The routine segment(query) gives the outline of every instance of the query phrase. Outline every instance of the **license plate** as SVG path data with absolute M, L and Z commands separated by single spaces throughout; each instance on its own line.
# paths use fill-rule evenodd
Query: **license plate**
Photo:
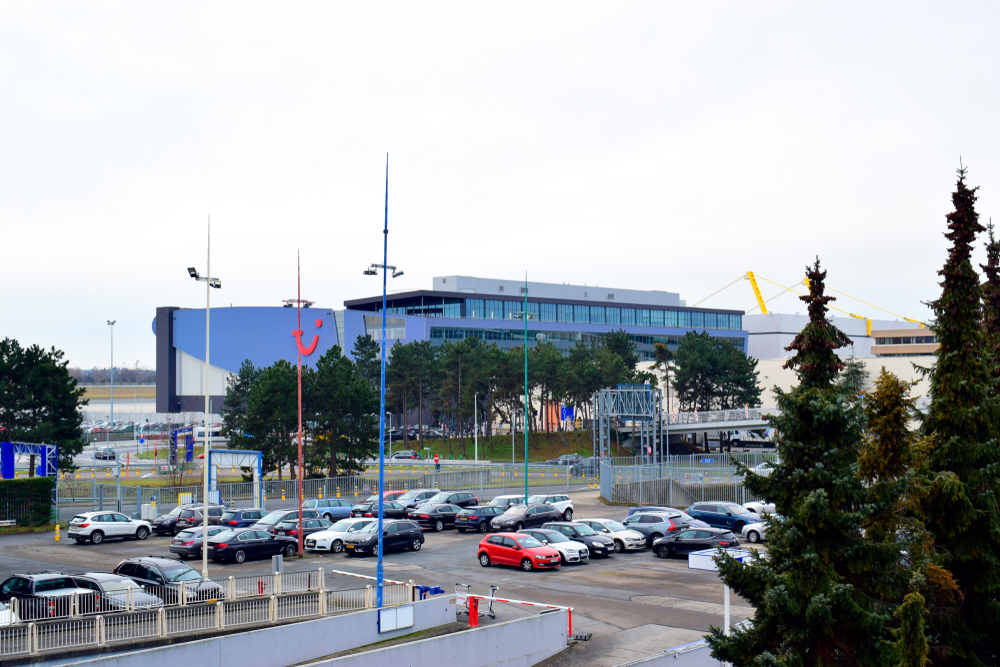
M 467 521 L 470 519 L 467 517 L 459 517 L 459 520 L 462 521 Z
M 346 548 L 349 549 L 353 549 L 355 548 L 354 545 L 346 545 Z
M 284 536 L 286 534 L 285 531 L 277 531 L 277 534 L 280 535 Z

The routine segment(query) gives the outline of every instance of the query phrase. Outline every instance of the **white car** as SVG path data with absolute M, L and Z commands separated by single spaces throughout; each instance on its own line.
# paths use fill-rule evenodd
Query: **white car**
M 767 523 L 763 522 L 754 522 L 743 527 L 742 534 L 745 539 L 751 543 L 756 544 L 766 540 Z M 772 514 L 772 520 L 778 519 L 781 517 Z
M 566 494 L 548 494 L 546 495 L 533 495 L 528 498 L 528 504 L 544 504 L 552 507 L 561 513 L 564 521 L 572 521 L 573 513 L 573 506 L 572 501 Z
M 320 551 L 334 553 L 344 552 L 344 538 L 359 531 L 377 519 L 371 518 L 348 518 L 338 521 L 325 530 L 313 533 L 306 537 L 304 545 L 306 551 Z
M 0 602 L 0 627 L 9 626 L 17 623 L 18 619 L 14 611 L 9 607 L 7 603 Z
M 489 505 L 502 508 L 504 510 L 512 506 L 524 504 L 524 495 L 499 495 L 490 500 Z
M 780 463 L 780 461 L 774 462 L 766 461 L 751 468 L 750 471 L 758 475 L 768 477 L 776 466 L 776 463 Z
M 775 505 L 772 503 L 759 502 L 753 501 L 755 502 L 748 502 L 743 504 L 743 507 L 749 511 L 760 516 L 765 513 L 775 514 Z
M 148 521 L 129 518 L 123 514 L 117 512 L 101 511 L 93 511 L 79 514 L 72 519 L 68 526 L 68 537 L 73 538 L 79 543 L 89 540 L 94 544 L 98 544 L 107 539 L 124 538 L 132 538 L 144 541 L 151 533 L 151 525 Z
M 646 545 L 645 536 L 637 531 L 629 529 L 620 522 L 608 519 L 577 519 L 578 523 L 586 524 L 599 534 L 613 539 L 615 552 L 619 553 L 644 549 Z
M 547 529 L 525 529 L 520 533 L 532 536 L 543 544 L 552 548 L 559 552 L 562 564 L 573 563 L 581 563 L 589 560 L 589 550 L 586 544 L 575 541 L 558 531 Z

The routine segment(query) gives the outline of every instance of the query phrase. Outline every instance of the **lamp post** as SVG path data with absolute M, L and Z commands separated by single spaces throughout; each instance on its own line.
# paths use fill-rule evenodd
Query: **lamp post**
M 535 317 L 528 311 L 528 292 L 527 273 L 526 273 L 524 293 L 524 310 L 519 313 L 512 313 L 513 319 L 522 319 L 524 322 L 524 381 L 525 397 L 524 420 L 523 428 L 524 432 L 524 469 L 525 491 L 525 502 L 526 504 L 529 496 L 528 489 L 528 442 L 529 420 L 529 397 L 528 374 L 528 350 L 527 346 L 528 334 L 528 320 Z
M 106 430 L 106 447 L 110 447 L 110 433 L 114 426 L 114 374 L 113 351 L 113 327 L 117 320 L 106 320 L 110 328 L 111 358 L 110 380 L 111 382 L 111 405 L 108 428 Z M 94 486 L 96 482 L 96 443 L 95 441 L 94 454 L 94 471 L 92 479 L 92 498 L 94 495 Z
M 389 419 L 389 428 L 388 432 L 389 444 L 389 457 L 391 461 L 392 451 L 391 437 L 392 427 L 392 412 L 385 412 Z
M 302 423 L 302 386 L 301 345 L 297 345 L 298 349 L 297 378 L 298 408 L 298 444 L 297 455 L 298 465 L 297 488 L 298 528 L 298 553 L 303 554 L 304 527 L 302 514 L 303 492 L 303 455 L 302 448 L 303 444 Z M 301 324 L 301 309 L 304 304 L 308 308 L 312 306 L 313 302 L 301 299 L 301 272 L 299 259 L 298 264 L 298 290 L 296 299 L 283 300 L 286 308 L 295 303 L 297 310 L 297 328 L 295 335 L 300 338 L 303 334 Z
M 210 409 L 209 378 L 210 358 L 210 288 L 221 288 L 221 280 L 210 276 L 210 214 L 208 218 L 207 241 L 207 276 L 201 276 L 193 266 L 187 269 L 190 276 L 197 281 L 206 283 L 206 337 L 204 371 L 203 377 L 204 387 L 204 437 L 203 446 L 204 468 L 203 484 L 202 555 L 202 577 L 208 579 L 208 570 L 207 541 L 210 467 L 209 415 Z
M 382 270 L 383 284 L 381 359 L 380 405 L 379 465 L 378 500 L 379 510 L 377 528 L 377 545 L 378 551 L 376 575 L 376 601 L 378 609 L 383 606 L 383 551 L 384 495 L 385 427 L 386 362 L 387 272 L 391 269 L 393 278 L 403 275 L 403 271 L 387 264 L 387 247 L 388 231 L 387 222 L 388 200 L 388 156 L 387 154 L 386 171 L 384 226 L 383 235 L 383 264 L 372 264 L 364 271 L 364 275 L 377 275 L 380 268 Z

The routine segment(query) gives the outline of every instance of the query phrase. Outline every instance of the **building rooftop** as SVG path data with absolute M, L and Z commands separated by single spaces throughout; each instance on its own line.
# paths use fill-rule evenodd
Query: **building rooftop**
M 685 301 L 680 299 L 679 293 L 656 290 L 638 290 L 592 285 L 576 285 L 556 283 L 533 282 L 529 281 L 527 285 L 529 296 L 535 298 L 574 301 L 587 301 L 612 305 L 616 303 L 626 303 L 661 306 L 686 306 Z M 525 281 L 507 280 L 454 275 L 434 277 L 432 287 L 433 291 L 473 294 L 491 296 L 524 296 Z

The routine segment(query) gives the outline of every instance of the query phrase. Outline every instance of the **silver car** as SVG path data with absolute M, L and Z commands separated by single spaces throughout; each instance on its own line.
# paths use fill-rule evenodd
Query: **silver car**
M 646 548 L 646 538 L 642 533 L 628 528 L 618 521 L 598 518 L 599 519 L 578 519 L 577 522 L 587 525 L 600 535 L 612 538 L 614 542 L 614 549 L 616 553 L 640 550 Z
M 377 520 L 373 518 L 347 518 L 337 522 L 325 530 L 310 534 L 305 538 L 304 547 L 306 551 L 318 551 L 334 553 L 344 552 L 344 539 Z

